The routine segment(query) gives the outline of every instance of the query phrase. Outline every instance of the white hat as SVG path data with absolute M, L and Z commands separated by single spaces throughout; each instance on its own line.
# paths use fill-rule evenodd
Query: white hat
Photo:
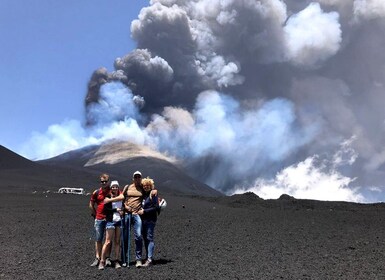
M 133 177 L 135 177 L 135 175 L 140 175 L 142 178 L 142 175 L 140 171 L 136 171 L 133 173 Z
M 117 185 L 119 188 L 119 182 L 117 180 L 113 180 L 115 181 L 112 181 L 110 185 L 111 187 L 115 185 Z

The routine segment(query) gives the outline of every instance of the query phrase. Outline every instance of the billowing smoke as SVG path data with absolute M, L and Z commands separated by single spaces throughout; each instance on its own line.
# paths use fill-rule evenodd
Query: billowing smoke
M 252 190 L 264 197 L 278 196 L 283 193 L 308 198 L 357 201 L 382 200 L 385 156 L 385 112 L 383 108 L 385 104 L 385 2 L 381 0 L 320 0 L 311 2 L 304 0 L 152 0 L 131 24 L 131 33 L 138 46 L 135 50 L 115 60 L 115 70 L 111 72 L 104 68 L 97 69 L 91 77 L 86 98 L 86 126 L 82 127 L 80 122 L 70 121 L 50 127 L 45 135 L 35 135 L 33 141 L 46 142 L 44 155 L 36 151 L 35 157 L 51 157 L 59 147 L 71 149 L 113 138 L 123 139 L 150 146 L 179 159 L 191 175 L 228 194 L 241 191 Z

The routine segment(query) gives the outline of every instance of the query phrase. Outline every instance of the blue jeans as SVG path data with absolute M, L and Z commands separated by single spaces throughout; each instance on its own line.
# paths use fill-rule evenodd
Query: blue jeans
M 102 242 L 104 235 L 106 224 L 107 223 L 106 220 L 101 220 L 95 219 L 94 227 L 95 231 L 95 241 L 100 242 Z
M 142 232 L 145 245 L 145 247 L 147 255 L 147 259 L 151 260 L 153 259 L 154 249 L 154 231 L 156 224 L 156 222 L 152 221 L 148 221 L 144 220 L 143 222 L 142 220 Z
M 123 263 L 129 263 L 130 248 L 129 243 L 130 245 L 130 226 L 133 225 L 135 241 L 135 254 L 136 260 L 140 260 L 142 257 L 142 248 L 143 244 L 141 231 L 142 229 L 142 223 L 141 219 L 139 215 L 133 215 L 129 213 L 125 215 L 123 221 L 123 227 L 122 236 L 123 234 L 122 243 L 123 247 L 122 248 L 122 259 Z
M 142 256 L 142 249 L 143 243 L 141 231 L 142 231 L 142 221 L 139 215 L 131 215 L 131 224 L 132 224 L 134 229 L 135 245 L 135 254 L 136 260 L 141 260 Z

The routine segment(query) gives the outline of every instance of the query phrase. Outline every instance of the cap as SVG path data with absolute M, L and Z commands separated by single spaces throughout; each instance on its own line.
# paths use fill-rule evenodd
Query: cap
M 119 182 L 117 180 L 113 180 L 115 181 L 112 181 L 110 185 L 111 187 L 115 185 L 117 185 L 119 188 Z
M 140 171 L 136 171 L 133 173 L 133 177 L 135 177 L 135 175 L 138 175 L 142 177 L 142 175 Z

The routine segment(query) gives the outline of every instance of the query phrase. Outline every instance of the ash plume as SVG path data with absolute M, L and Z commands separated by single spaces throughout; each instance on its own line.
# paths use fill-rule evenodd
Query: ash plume
M 251 189 L 274 193 L 277 189 L 308 196 L 314 184 L 319 192 L 329 184 L 337 184 L 335 191 L 344 194 L 339 199 L 365 201 L 368 190 L 376 190 L 376 199 L 380 201 L 383 188 L 385 154 L 384 145 L 385 113 L 383 109 L 385 100 L 385 2 L 381 0 L 320 0 L 311 2 L 306 0 L 152 0 L 131 24 L 132 38 L 138 43 L 135 50 L 115 60 L 114 71 L 109 72 L 104 68 L 97 69 L 92 75 L 85 101 L 87 115 L 84 142 L 105 140 L 112 136 L 148 145 L 182 160 L 191 174 L 225 193 Z M 295 184 L 286 182 L 290 188 L 283 188 L 284 172 L 307 168 L 307 175 L 323 177 L 324 185 L 308 183 L 306 192 L 294 192 Z M 336 155 L 341 156 L 347 149 L 340 145 L 347 142 L 356 156 L 340 164 L 334 164 Z M 104 108 L 103 120 L 99 118 L 99 108 Z M 322 199 L 333 199 L 333 189 L 328 196 Z M 114 132 L 118 125 L 120 133 Z

